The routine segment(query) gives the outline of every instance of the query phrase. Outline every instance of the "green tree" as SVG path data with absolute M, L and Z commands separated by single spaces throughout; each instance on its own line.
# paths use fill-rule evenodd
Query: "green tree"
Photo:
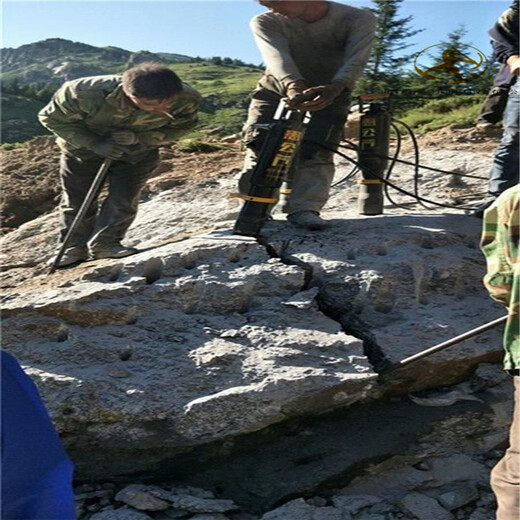
M 399 9 L 404 0 L 373 0 L 375 7 L 370 9 L 377 16 L 376 34 L 371 53 L 364 75 L 358 86 L 363 91 L 382 91 L 395 90 L 399 88 L 405 65 L 409 64 L 413 56 L 404 54 L 403 51 L 412 45 L 408 39 L 423 31 L 423 29 L 414 29 L 410 26 L 414 16 L 399 17 Z
M 473 64 L 458 60 L 454 64 L 462 78 L 469 78 L 481 72 L 480 76 L 460 83 L 450 84 L 456 77 L 453 72 L 436 69 L 433 74 L 439 79 L 437 81 L 422 77 L 414 71 L 410 77 L 408 85 L 416 90 L 432 97 L 444 97 L 456 95 L 475 94 L 485 93 L 490 87 L 498 69 L 497 65 L 492 62 L 491 58 L 487 57 L 481 68 L 475 69 Z M 426 56 L 430 58 L 428 65 L 418 62 L 418 66 L 423 71 L 446 64 L 446 51 L 452 51 L 455 56 L 476 58 L 476 51 L 470 48 L 473 44 L 466 39 L 467 31 L 465 24 L 461 24 L 448 33 L 443 46 L 436 47 Z M 487 65 L 487 69 L 482 73 L 482 68 Z

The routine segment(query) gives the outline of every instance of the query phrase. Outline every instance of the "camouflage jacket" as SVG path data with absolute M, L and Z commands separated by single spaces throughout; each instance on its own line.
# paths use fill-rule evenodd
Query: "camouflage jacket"
M 519 312 L 520 290 L 520 264 L 518 247 L 520 226 L 520 186 L 518 185 L 505 191 L 485 213 L 481 246 L 487 262 L 487 273 L 484 278 L 484 283 L 492 298 L 506 306 L 508 310 L 508 319 L 506 323 L 503 339 L 504 347 L 506 351 L 504 366 L 506 370 L 520 370 L 520 325 Z
M 178 138 L 194 127 L 197 121 L 197 111 L 201 102 L 201 96 L 189 85 L 183 83 L 183 91 L 166 112 L 162 113 L 144 111 L 134 106 L 123 92 L 120 75 L 108 75 L 83 78 L 67 82 L 55 93 L 51 101 L 38 114 L 41 124 L 58 137 L 58 144 L 63 151 L 77 155 L 87 151 L 99 140 L 109 138 L 111 133 L 117 130 L 131 130 L 137 135 L 139 143 L 128 147 L 127 157 L 134 158 L 147 154 L 150 150 L 171 142 Z

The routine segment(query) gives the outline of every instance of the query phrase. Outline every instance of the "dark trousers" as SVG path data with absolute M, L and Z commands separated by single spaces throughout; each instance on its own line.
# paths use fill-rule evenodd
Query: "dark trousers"
M 78 246 L 82 247 L 87 245 L 93 250 L 119 244 L 136 216 L 140 193 L 151 173 L 157 165 L 159 158 L 157 150 L 153 150 L 137 163 L 131 164 L 121 161 L 114 161 L 108 172 L 108 195 L 99 209 L 97 199 L 92 205 L 77 229 L 75 235 L 71 237 L 70 247 Z M 60 240 L 63 240 L 75 217 L 103 161 L 101 157 L 94 156 L 78 157 L 63 152 L 60 161 L 60 177 L 63 190 L 60 208 Z
M 520 84 L 515 84 L 510 90 L 504 114 L 503 127 L 503 135 L 500 143 L 494 155 L 488 191 L 491 195 L 498 196 L 509 188 L 519 183 L 519 144 L 520 122 Z

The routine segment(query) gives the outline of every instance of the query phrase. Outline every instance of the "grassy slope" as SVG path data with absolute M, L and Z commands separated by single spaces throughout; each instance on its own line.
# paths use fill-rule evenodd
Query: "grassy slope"
M 200 117 L 200 121 L 196 131 L 191 133 L 189 137 L 204 135 L 205 131 L 215 129 L 215 135 L 220 136 L 227 135 L 239 131 L 246 115 L 249 96 L 260 76 L 261 70 L 250 67 L 223 66 L 202 62 L 177 64 L 170 66 L 181 78 L 199 91 L 206 99 Z M 2 98 L 2 116 L 3 142 L 9 143 L 28 140 L 36 135 L 41 135 L 46 133 L 44 129 L 40 127 L 36 117 L 38 110 L 42 108 L 44 103 L 19 96 L 15 96 L 3 93 Z M 1 78 L 5 81 L 14 77 L 11 73 L 8 79 L 6 74 Z M 114 71 L 118 73 L 122 67 L 119 63 L 119 71 L 114 63 Z
M 1 125 L 2 135 L 2 142 L 7 143 L 23 142 L 37 135 L 45 135 L 49 133 L 38 123 L 37 115 L 38 111 L 44 106 L 44 103 L 21 96 L 2 93 L 1 97 L 2 111 Z
M 205 99 L 197 129 L 188 135 L 188 138 L 199 137 L 210 134 L 218 137 L 238 132 L 245 120 L 250 93 L 259 79 L 261 70 L 251 67 L 226 66 L 216 65 L 208 62 L 177 63 L 170 66 L 181 78 L 199 91 Z M 422 107 L 400 113 L 398 118 L 403 120 L 419 134 L 438 129 L 451 124 L 465 125 L 469 126 L 473 125 L 483 99 L 482 95 L 473 95 L 426 102 Z M 3 142 L 11 142 L 24 141 L 38 135 L 47 133 L 40 126 L 36 118 L 37 111 L 42 107 L 43 103 L 17 96 L 2 93 L 2 120 Z
M 177 64 L 171 67 L 182 79 L 199 91 L 206 100 L 204 108 L 200 115 L 200 121 L 197 128 L 189 137 L 201 135 L 203 130 L 219 129 L 214 134 L 219 135 L 225 135 L 238 132 L 243 124 L 246 114 L 249 97 L 261 74 L 259 69 L 247 67 L 234 67 L 220 66 L 209 63 L 186 63 L 184 64 Z
M 468 96 L 450 97 L 445 99 L 429 101 L 421 107 L 410 110 L 405 113 L 399 118 L 409 125 L 416 132 L 420 134 L 435 130 L 454 124 L 462 126 L 473 126 L 485 97 L 484 95 L 470 95 Z

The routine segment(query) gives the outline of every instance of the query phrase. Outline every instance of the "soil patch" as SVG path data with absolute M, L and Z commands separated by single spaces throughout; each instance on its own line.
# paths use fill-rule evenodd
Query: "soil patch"
M 61 192 L 58 170 L 60 153 L 53 136 L 40 136 L 19 147 L 0 150 L 0 159 L 2 166 L 2 189 L 3 195 L 0 207 L 2 218 L 2 233 L 10 232 L 22 224 L 54 210 L 59 203 Z M 229 146 L 229 148 L 208 153 L 188 153 L 170 148 L 160 149 L 161 162 L 152 175 L 142 194 L 144 199 L 161 191 L 177 187 L 195 185 L 208 179 L 241 168 L 241 155 L 238 147 Z

